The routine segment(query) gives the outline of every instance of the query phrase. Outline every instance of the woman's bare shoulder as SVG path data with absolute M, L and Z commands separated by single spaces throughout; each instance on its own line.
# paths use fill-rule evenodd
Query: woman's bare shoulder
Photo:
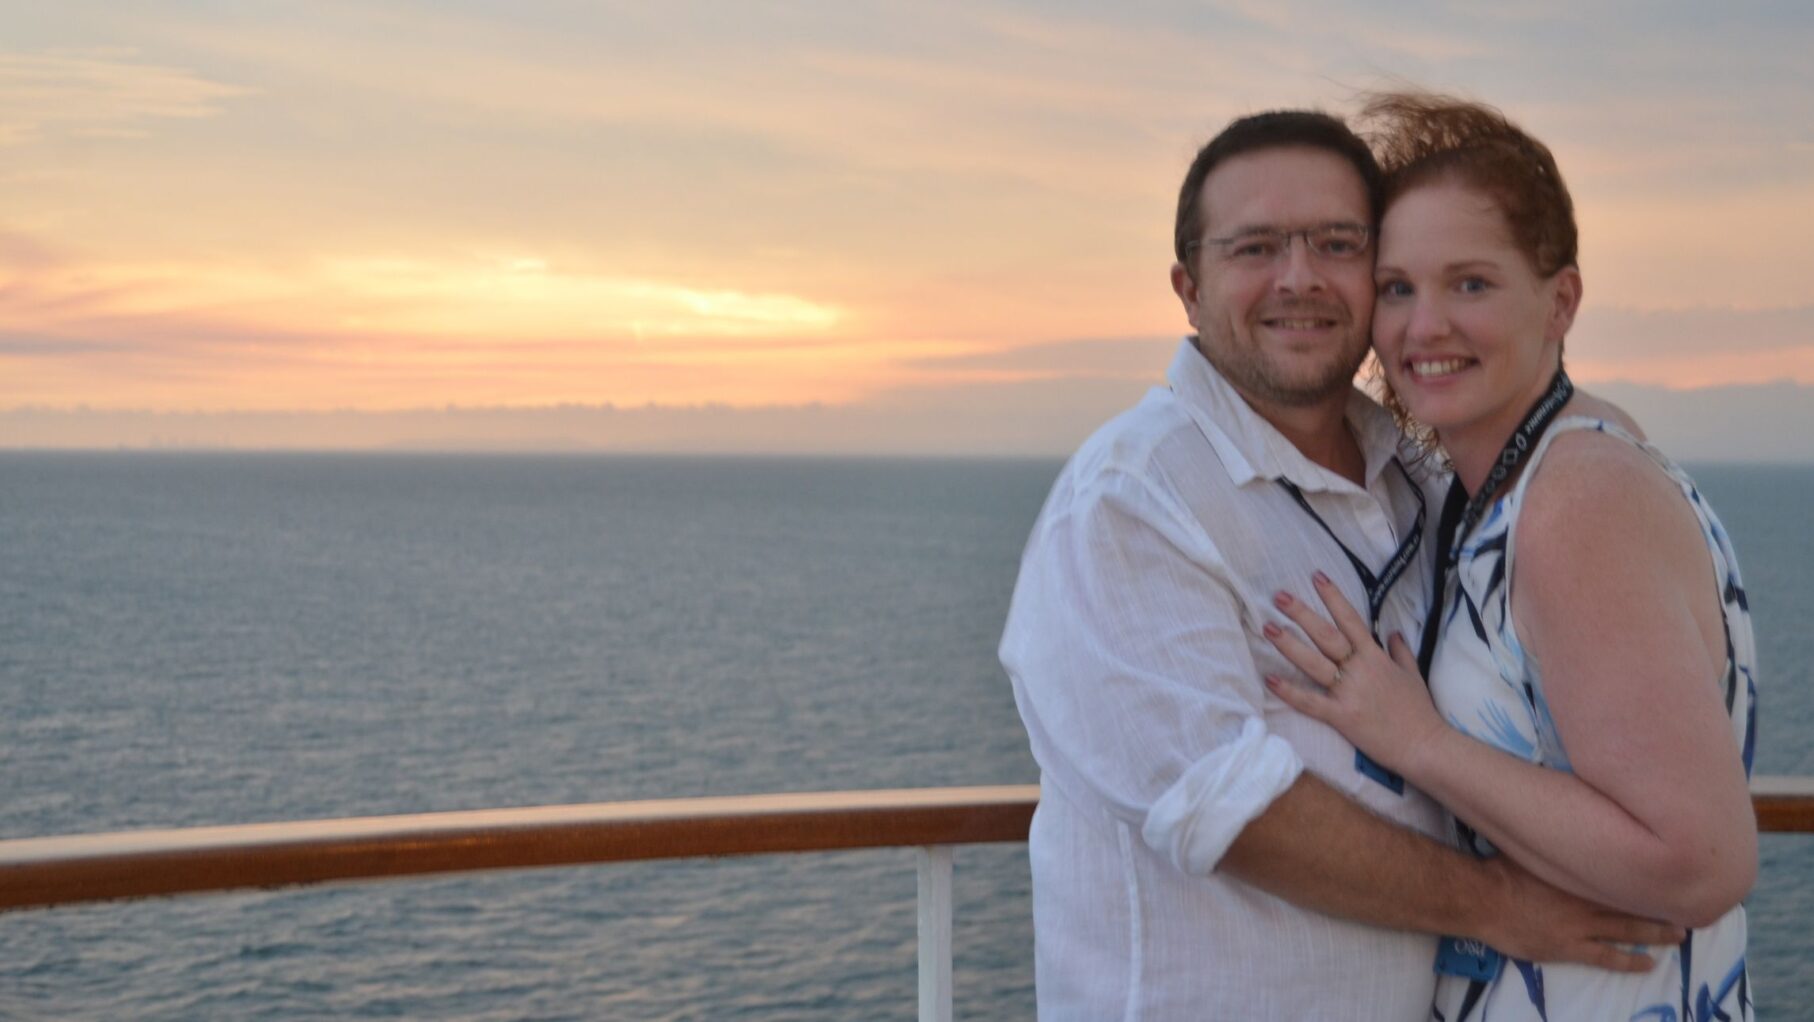
M 1527 482 L 1516 528 L 1521 574 L 1542 584 L 1561 581 L 1566 590 L 1591 591 L 1612 582 L 1598 573 L 1619 572 L 1655 580 L 1655 572 L 1675 573 L 1676 567 L 1698 566 L 1706 557 L 1697 519 L 1677 483 L 1649 453 L 1619 437 L 1597 430 L 1575 430 L 1556 436 L 1534 475 Z M 1571 408 L 1571 413 L 1604 418 L 1632 431 L 1631 421 L 1608 403 L 1595 408 Z

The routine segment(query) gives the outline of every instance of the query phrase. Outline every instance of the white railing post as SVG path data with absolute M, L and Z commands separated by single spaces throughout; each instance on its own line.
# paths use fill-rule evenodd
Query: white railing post
M 919 1022 L 951 1022 L 953 1006 L 952 958 L 953 882 L 952 848 L 948 846 L 924 846 L 917 850 L 918 874 L 918 942 Z

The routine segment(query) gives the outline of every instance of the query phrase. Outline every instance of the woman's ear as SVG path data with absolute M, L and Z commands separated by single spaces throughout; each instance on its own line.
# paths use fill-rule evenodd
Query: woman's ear
M 1559 270 L 1551 280 L 1554 290 L 1552 311 L 1550 316 L 1546 339 L 1561 344 L 1572 325 L 1583 295 L 1583 281 L 1578 267 L 1571 265 Z

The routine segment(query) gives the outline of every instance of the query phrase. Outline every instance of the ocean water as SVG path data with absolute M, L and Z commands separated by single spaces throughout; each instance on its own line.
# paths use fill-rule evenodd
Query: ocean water
M 0 464 L 0 837 L 516 805 L 779 791 L 1030 782 L 1037 777 L 994 651 L 1022 544 L 1059 463 L 555 457 L 8 453 Z M 910 1019 L 915 1013 L 914 860 L 905 850 L 574 868 L 178 899 L 0 915 L 0 1018 Z M 1814 698 L 1808 685 L 1814 553 L 1801 510 L 1814 502 L 1814 468 L 1712 466 L 1695 472 L 1736 538 L 1762 642 L 1759 772 L 1814 774 Z M 959 1018 L 1031 1018 L 1031 930 L 1022 846 L 958 849 L 955 972 Z M 1753 904 L 1753 973 L 1761 1008 L 1778 1018 L 1814 1002 L 1814 837 L 1769 836 Z

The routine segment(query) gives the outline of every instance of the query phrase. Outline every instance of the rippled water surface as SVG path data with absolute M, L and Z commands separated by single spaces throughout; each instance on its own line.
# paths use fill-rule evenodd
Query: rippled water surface
M 1034 781 L 1035 774 L 994 650 L 1021 545 L 1058 463 L 383 456 L 0 454 L 0 836 L 686 795 Z M 0 915 L 0 1018 L 905 1019 L 915 1015 L 914 872 L 911 852 L 885 851 L 547 870 Z M 1759 772 L 1814 774 L 1808 669 L 1814 552 L 1804 527 L 1814 470 L 1704 467 L 1697 474 L 1738 542 L 1764 647 Z M 957 851 L 956 978 L 960 1018 L 1031 1017 L 1031 938 L 1023 848 L 1003 845 Z M 1770 837 L 1753 909 L 1753 972 L 1762 1007 L 1814 1003 L 1814 837 Z

